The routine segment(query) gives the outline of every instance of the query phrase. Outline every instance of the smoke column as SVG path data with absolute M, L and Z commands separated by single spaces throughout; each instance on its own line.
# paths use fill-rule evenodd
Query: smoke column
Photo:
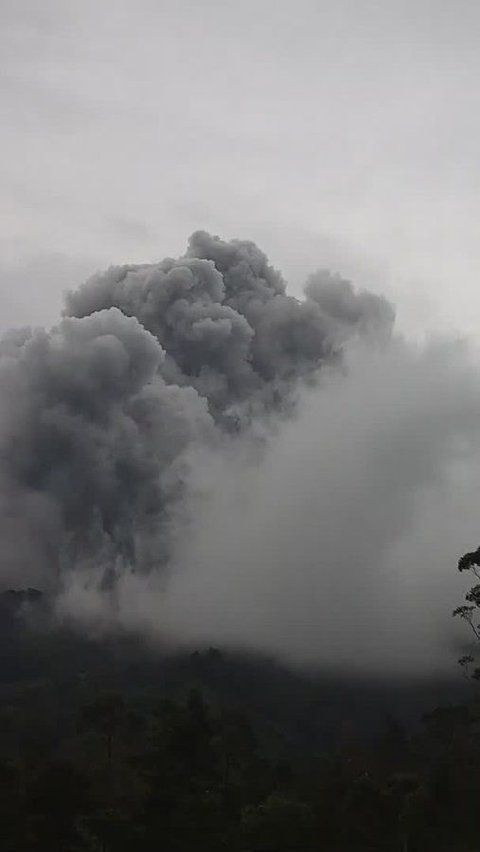
M 384 298 L 356 289 L 339 276 L 323 271 L 309 277 L 302 301 L 289 296 L 281 276 L 252 242 L 222 240 L 199 231 L 192 236 L 185 256 L 152 264 L 109 268 L 67 296 L 64 317 L 51 331 L 23 329 L 6 334 L 0 344 L 0 528 L 3 546 L 0 568 L 3 585 L 35 585 L 55 595 L 60 612 L 85 620 L 121 623 L 178 644 L 216 643 L 265 650 L 300 664 L 365 668 L 425 668 L 443 665 L 451 636 L 443 626 L 456 591 L 450 579 L 451 565 L 475 535 L 475 496 L 480 480 L 478 436 L 480 389 L 474 354 L 466 345 L 440 340 L 417 348 L 393 334 L 394 310 Z

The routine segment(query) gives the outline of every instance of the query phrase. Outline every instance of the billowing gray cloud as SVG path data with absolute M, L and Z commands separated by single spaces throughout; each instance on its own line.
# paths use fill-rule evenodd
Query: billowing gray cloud
M 6 334 L 0 345 L 0 410 L 2 517 L 8 519 L 11 508 L 17 506 L 11 535 L 7 537 L 8 521 L 2 526 L 10 545 L 6 555 L 4 548 L 5 573 L 11 574 L 12 536 L 24 525 L 22 540 L 37 542 L 24 569 L 31 575 L 32 563 L 48 571 L 46 578 L 39 569 L 38 583 L 56 582 L 61 569 L 74 569 L 89 560 L 95 563 L 99 582 L 109 581 L 113 572 L 125 565 L 140 570 L 153 562 L 164 562 L 168 505 L 179 488 L 180 474 L 168 478 L 186 447 L 208 427 L 210 419 L 204 402 L 193 389 L 166 385 L 158 371 L 164 354 L 156 339 L 134 319 L 113 308 L 82 319 L 66 318 L 50 332 L 25 330 Z M 55 520 L 39 528 L 39 505 L 46 518 Z M 42 550 L 42 534 L 49 551 Z
M 393 327 L 395 316 L 392 306 L 386 299 L 366 291 L 356 293 L 351 283 L 338 275 L 332 275 L 329 270 L 321 270 L 309 277 L 305 289 L 306 296 L 317 304 L 325 315 L 338 326 L 338 333 L 344 335 L 347 340 L 351 336 L 352 328 L 357 329 L 361 337 L 377 337 L 381 340 L 389 337 Z
M 235 241 L 227 243 L 203 233 L 195 233 L 185 256 L 154 264 L 117 267 L 97 275 L 67 297 L 66 317 L 50 331 L 22 329 L 6 333 L 0 343 L 0 443 L 1 527 L 3 534 L 3 574 L 10 581 L 37 574 L 39 585 L 58 585 L 72 571 L 84 571 L 95 586 L 114 587 L 116 577 L 126 571 L 165 570 L 187 489 L 188 457 L 200 446 L 221 446 L 227 432 L 245 432 L 254 420 L 291 407 L 298 381 L 312 376 L 336 351 L 335 328 L 315 300 L 300 301 L 286 295 L 284 282 L 254 243 Z M 358 325 L 356 314 L 350 327 Z
M 27 582 L 56 590 L 59 611 L 151 631 L 165 640 L 192 645 L 215 642 L 266 650 L 299 663 L 378 668 L 439 666 L 449 655 L 441 629 L 455 594 L 449 568 L 476 530 L 473 495 L 480 479 L 479 442 L 480 384 L 470 348 L 447 340 L 416 347 L 392 334 L 394 311 L 388 302 L 325 270 L 309 277 L 303 300 L 290 297 L 282 278 L 254 243 L 194 233 L 184 256 L 150 264 L 111 267 L 67 295 L 64 319 L 49 331 L 16 330 L 6 334 L 0 344 L 0 525 L 3 582 Z
M 161 371 L 167 381 L 193 386 L 208 402 L 216 419 L 248 420 L 253 412 L 286 405 L 298 381 L 311 375 L 325 359 L 331 359 L 342 339 L 357 331 L 366 334 L 374 323 L 390 332 L 394 313 L 386 301 L 372 294 L 356 293 L 348 282 L 332 276 L 330 290 L 319 288 L 317 278 L 310 282 L 303 302 L 288 295 L 281 275 L 270 266 L 264 253 L 252 242 L 235 240 L 227 242 L 203 232 L 196 232 L 191 238 L 186 256 L 177 260 L 167 259 L 157 264 L 115 267 L 95 277 L 67 297 L 67 313 L 78 317 L 115 306 L 127 315 L 136 317 L 158 340 L 167 354 Z

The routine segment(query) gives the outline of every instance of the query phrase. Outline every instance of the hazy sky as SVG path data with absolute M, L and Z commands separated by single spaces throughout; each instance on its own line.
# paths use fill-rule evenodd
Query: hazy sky
M 363 285 L 389 293 L 400 305 L 402 323 L 417 330 L 428 324 L 476 330 L 480 252 L 479 133 L 480 5 L 471 0 L 185 0 L 2 0 L 0 7 L 1 113 L 2 117 L 0 303 L 2 324 L 54 321 L 62 291 L 98 267 L 124 261 L 150 260 L 183 252 L 189 233 L 198 228 L 257 241 L 297 288 L 305 273 L 320 265 L 331 265 Z

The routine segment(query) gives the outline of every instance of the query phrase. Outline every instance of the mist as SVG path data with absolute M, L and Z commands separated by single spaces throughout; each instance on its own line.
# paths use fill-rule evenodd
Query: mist
M 117 611 L 125 625 L 148 627 L 155 636 L 189 647 L 214 645 L 267 653 L 300 668 L 379 674 L 425 675 L 452 672 L 464 634 L 450 617 L 452 606 L 463 594 L 465 584 L 454 568 L 467 543 L 476 541 L 478 525 L 476 498 L 480 484 L 480 445 L 477 427 L 480 403 L 477 367 L 466 345 L 442 340 L 417 348 L 397 339 L 382 351 L 355 347 L 347 361 L 346 373 L 331 372 L 314 390 L 305 391 L 294 419 L 282 425 L 259 458 L 244 442 L 215 458 L 205 456 L 198 460 L 190 499 L 192 523 L 171 558 L 175 568 L 166 592 L 155 578 L 124 577 L 116 599 Z

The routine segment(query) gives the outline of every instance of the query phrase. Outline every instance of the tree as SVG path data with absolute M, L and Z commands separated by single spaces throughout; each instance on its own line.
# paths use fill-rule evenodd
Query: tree
M 28 848 L 40 852 L 46 852 L 55 849 L 69 851 L 84 848 L 81 844 L 82 839 L 79 824 L 91 810 L 91 796 L 88 781 L 70 761 L 54 761 L 42 768 L 32 780 L 27 789 L 25 824 Z
M 112 692 L 106 692 L 98 696 L 93 703 L 88 705 L 83 708 L 82 716 L 80 722 L 80 727 L 87 730 L 93 730 L 103 736 L 105 744 L 105 749 L 106 763 L 109 770 L 111 769 L 114 739 L 125 721 L 125 705 L 122 697 L 116 693 Z
M 480 582 L 477 582 L 469 589 L 465 596 L 466 603 L 455 608 L 452 613 L 453 617 L 458 617 L 462 619 L 466 622 L 473 633 L 476 640 L 480 641 L 480 623 L 476 622 L 480 615 Z M 466 553 L 459 558 L 458 565 L 459 572 L 469 571 L 476 580 L 480 581 L 480 547 L 474 551 Z M 466 679 L 480 680 L 480 667 L 472 667 L 476 661 L 470 653 L 462 656 L 458 661 L 464 672 Z
M 313 847 L 315 840 L 315 821 L 310 807 L 306 804 L 297 800 L 288 799 L 276 793 L 272 793 L 263 803 L 257 806 L 249 806 L 245 808 L 242 817 L 242 834 L 249 847 L 259 852 L 275 850 L 307 850 Z

